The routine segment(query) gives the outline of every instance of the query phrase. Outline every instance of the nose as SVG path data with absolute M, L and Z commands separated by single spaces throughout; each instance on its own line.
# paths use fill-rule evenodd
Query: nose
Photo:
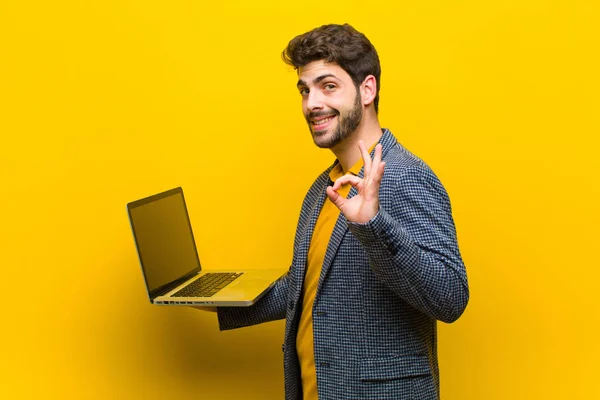
M 309 112 L 323 109 L 324 105 L 323 104 L 323 100 L 322 93 L 318 90 L 311 90 L 308 94 L 306 98 L 306 107 Z

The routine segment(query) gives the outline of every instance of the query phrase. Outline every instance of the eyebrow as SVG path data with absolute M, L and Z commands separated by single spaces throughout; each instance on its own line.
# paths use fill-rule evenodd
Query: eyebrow
M 327 78 L 332 77 L 338 79 L 334 74 L 329 73 L 327 74 L 326 74 L 319 76 L 313 80 L 313 84 L 317 84 L 321 81 Z M 298 81 L 296 86 L 298 87 L 303 86 L 307 86 L 306 82 L 300 79 Z

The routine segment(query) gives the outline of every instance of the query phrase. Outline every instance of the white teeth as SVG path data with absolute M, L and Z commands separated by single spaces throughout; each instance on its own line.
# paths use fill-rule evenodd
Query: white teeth
M 318 121 L 313 121 L 313 124 L 316 125 L 320 125 L 328 122 L 332 119 L 334 118 L 332 117 L 331 117 Z

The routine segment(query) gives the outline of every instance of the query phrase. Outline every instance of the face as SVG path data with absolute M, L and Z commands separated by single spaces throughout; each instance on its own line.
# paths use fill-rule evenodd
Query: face
M 320 61 L 314 61 L 298 69 L 299 79 L 297 86 L 302 98 L 303 111 L 315 144 L 321 148 L 331 148 L 346 140 L 358 127 L 362 119 L 362 107 L 361 96 L 347 72 L 337 65 Z

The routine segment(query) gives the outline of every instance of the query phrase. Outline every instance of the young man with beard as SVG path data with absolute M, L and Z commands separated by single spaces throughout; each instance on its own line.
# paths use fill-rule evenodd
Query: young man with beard
M 390 131 L 379 126 L 378 115 L 380 68 L 378 56 L 369 39 L 347 24 L 323 26 L 292 39 L 283 53 L 283 60 L 298 70 L 297 88 L 302 98 L 302 106 L 313 140 L 318 147 L 330 149 L 336 157 L 335 163 L 315 180 L 303 203 L 295 238 L 293 259 L 289 272 L 254 306 L 246 308 L 218 308 L 220 329 L 231 329 L 285 318 L 284 361 L 286 399 L 345 399 L 439 399 L 439 376 L 436 341 L 436 321 L 453 322 L 463 313 L 469 298 L 466 272 L 458 247 L 449 198 L 438 178 L 425 163 L 400 145 Z

